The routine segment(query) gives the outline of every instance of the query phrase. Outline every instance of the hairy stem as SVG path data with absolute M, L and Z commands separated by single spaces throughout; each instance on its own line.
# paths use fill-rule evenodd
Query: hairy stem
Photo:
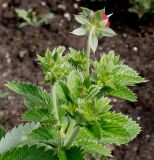
M 90 54 L 91 50 L 90 45 L 90 34 L 88 37 L 87 45 L 86 58 L 87 62 L 86 69 L 86 75 L 89 76 L 90 60 Z
M 53 106 L 55 118 L 57 121 L 57 125 L 60 125 L 59 116 L 57 105 L 56 91 L 54 84 L 52 87 L 52 94 L 53 102 Z
M 68 138 L 66 139 L 65 144 L 65 148 L 68 149 L 69 149 L 75 140 L 80 130 L 80 128 L 81 127 L 77 126 L 73 128 L 75 129 L 72 130 L 72 132 Z
M 87 62 L 86 69 L 86 75 L 89 76 L 90 72 L 90 56 L 91 50 L 90 41 L 93 33 L 95 29 L 94 25 L 93 27 L 92 25 L 90 32 L 88 36 L 87 44 L 86 57 Z

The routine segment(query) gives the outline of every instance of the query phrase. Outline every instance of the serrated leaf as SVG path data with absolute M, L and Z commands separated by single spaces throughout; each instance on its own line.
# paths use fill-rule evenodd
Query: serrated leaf
M 89 129 L 85 127 L 81 127 L 80 130 L 79 134 L 78 134 L 76 139 L 77 141 L 85 138 L 88 139 L 95 139 L 95 137 Z
M 28 111 L 23 114 L 22 119 L 25 121 L 42 122 L 51 121 L 54 119 L 52 114 L 53 113 L 49 112 L 49 109 L 40 107 L 33 107 L 35 108 L 30 108 Z
M 106 113 L 111 109 L 111 105 L 109 104 L 110 102 L 111 101 L 107 98 L 101 98 L 97 100 L 96 99 L 95 105 L 96 109 L 100 111 L 100 113 Z
M 72 31 L 71 33 L 75 35 L 81 36 L 87 34 L 87 30 L 85 28 L 81 27 L 82 28 L 78 28 Z
M 139 76 L 133 76 L 125 74 L 116 74 L 114 78 L 115 79 L 115 83 L 120 84 L 118 85 L 130 86 L 134 86 L 134 84 L 136 84 L 140 83 L 145 82 L 145 79 Z
M 111 28 L 105 27 L 107 28 L 103 28 L 101 31 L 102 36 L 104 36 L 111 37 L 116 35 L 116 34 Z
M 14 128 L 10 131 L 5 134 L 5 137 L 2 138 L 0 142 L 0 153 L 3 153 L 7 151 L 13 147 L 17 147 L 17 146 L 22 144 L 23 143 L 28 140 L 26 134 L 31 132 L 33 130 L 39 127 L 39 123 L 26 123 L 24 126 L 23 124 L 19 125 L 16 129 L 16 127 Z
M 25 98 L 26 102 L 30 105 L 27 107 L 33 107 L 37 106 L 48 107 L 50 108 L 52 106 L 52 102 L 51 95 L 44 90 L 42 88 L 30 83 L 21 82 L 17 82 L 13 81 L 12 82 L 8 82 L 6 85 L 8 88 L 21 95 Z
M 70 97 L 70 92 L 67 86 L 64 82 L 61 81 L 55 84 L 56 88 L 56 92 L 59 105 L 60 104 L 64 104 L 70 102 L 72 102 L 71 95 Z
M 58 142 L 58 140 L 59 136 L 58 138 L 58 133 L 55 127 L 54 126 L 54 125 L 47 123 L 49 124 L 44 124 L 39 127 L 35 129 L 29 134 L 28 133 L 28 137 L 29 137 L 38 142 L 42 143 L 46 143 L 51 144 L 55 146 L 59 144 L 57 144 Z
M 54 153 L 54 151 L 52 150 L 45 151 L 45 148 L 43 147 L 38 148 L 37 146 L 32 146 L 30 147 L 26 146 L 22 146 L 24 147 L 15 148 L 1 155 L 0 159 L 3 160 L 52 160 L 50 159 L 54 160 L 58 160 L 59 159 L 54 159 L 53 155 Z
M 102 89 L 102 93 L 105 95 L 108 95 L 117 97 L 121 99 L 125 99 L 131 101 L 131 102 L 135 102 L 137 99 L 136 95 L 129 89 L 127 87 L 119 85 L 117 85 L 116 84 L 115 89 L 107 87 L 105 87 Z
M 93 154 L 98 153 L 108 157 L 112 157 L 111 152 L 105 147 L 100 144 L 95 140 L 91 139 L 85 139 L 87 138 L 83 139 L 82 139 L 78 141 L 76 141 L 76 145 L 82 147 L 84 149 L 85 153 L 89 154 Z
M 68 87 L 70 91 L 72 97 L 75 99 L 79 97 L 79 92 L 80 88 L 82 85 L 82 78 L 78 72 L 72 71 L 68 77 L 67 84 Z
M 140 129 L 140 128 L 138 124 L 127 116 L 117 113 L 113 112 L 112 113 L 104 114 L 102 117 L 102 122 L 101 120 L 102 126 L 101 124 L 102 132 L 102 141 L 103 143 L 107 143 L 111 144 L 113 143 L 118 144 L 118 145 L 127 143 L 133 139 L 134 138 L 135 138 L 138 133 L 139 135 Z

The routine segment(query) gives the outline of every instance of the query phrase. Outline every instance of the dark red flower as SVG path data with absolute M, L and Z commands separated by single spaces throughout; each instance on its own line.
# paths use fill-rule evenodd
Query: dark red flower
M 110 21 L 109 21 L 107 16 L 104 11 L 102 14 L 102 20 L 108 20 L 106 25 L 104 26 L 106 27 L 110 27 Z

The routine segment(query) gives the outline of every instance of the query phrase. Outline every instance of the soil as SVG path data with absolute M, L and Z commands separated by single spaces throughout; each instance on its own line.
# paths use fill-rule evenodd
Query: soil
M 73 15 L 79 11 L 79 6 L 87 6 L 94 10 L 103 8 L 105 4 L 107 13 L 115 12 L 111 19 L 111 26 L 119 35 L 112 38 L 105 38 L 100 41 L 98 50 L 95 56 L 98 58 L 101 54 L 110 50 L 114 50 L 118 54 L 124 59 L 126 63 L 138 71 L 144 77 L 149 80 L 148 82 L 137 86 L 133 88 L 138 97 L 138 101 L 136 103 L 132 103 L 120 100 L 113 99 L 114 106 L 113 109 L 128 115 L 138 122 L 142 127 L 142 132 L 138 137 L 127 145 L 116 147 L 113 151 L 114 158 L 111 160 L 153 160 L 154 158 L 154 110 L 154 64 L 154 17 L 150 16 L 140 21 L 135 14 L 131 14 L 127 12 L 129 6 L 127 2 L 128 1 L 122 2 L 118 5 L 117 1 L 109 1 L 105 3 L 102 2 L 94 2 L 92 3 L 86 0 L 62 0 L 64 1 L 56 0 L 53 1 L 49 0 L 44 1 L 38 0 L 0 0 L 0 77 L 0 92 L 9 92 L 9 96 L 0 100 L 0 110 L 5 114 L 0 118 L 0 123 L 8 129 L 11 129 L 12 127 L 21 123 L 20 116 L 24 112 L 25 108 L 23 104 L 23 99 L 17 95 L 7 90 L 4 84 L 8 81 L 12 80 L 31 81 L 42 86 L 43 74 L 36 61 L 36 53 L 41 53 L 43 54 L 47 47 L 52 49 L 59 45 L 70 46 L 80 50 L 86 45 L 86 39 L 74 36 L 69 33 L 78 25 L 74 20 Z M 55 13 L 55 18 L 48 24 L 38 28 L 32 27 L 18 28 L 21 21 L 17 16 L 14 11 L 15 8 L 34 8 L 38 15 L 42 15 L 48 13 L 49 11 Z

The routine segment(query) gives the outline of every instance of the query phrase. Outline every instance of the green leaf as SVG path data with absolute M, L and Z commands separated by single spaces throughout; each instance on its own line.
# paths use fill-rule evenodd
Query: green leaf
M 100 113 L 106 113 L 111 109 L 111 105 L 109 104 L 110 102 L 111 101 L 107 98 L 101 98 L 98 100 L 96 100 L 95 105 L 96 109 L 100 111 Z
M 136 95 L 129 89 L 127 87 L 118 85 L 114 87 L 116 88 L 115 89 L 107 87 L 105 87 L 102 89 L 102 93 L 105 95 L 108 95 L 117 97 L 121 99 L 125 99 L 131 101 L 131 102 L 135 102 L 137 99 Z
M 4 137 L 6 132 L 4 128 L 1 126 L 0 127 L 0 139 L 1 141 L 2 137 Z
M 23 114 L 22 119 L 25 121 L 42 122 L 51 121 L 54 119 L 52 114 L 53 113 L 49 112 L 49 109 L 40 107 L 33 107 L 35 108 L 30 108 L 28 111 Z
M 9 150 L 13 147 L 17 147 L 17 146 L 22 144 L 23 143 L 28 140 L 26 136 L 27 133 L 31 133 L 30 132 L 38 127 L 39 127 L 39 123 L 26 123 L 24 126 L 23 124 L 19 125 L 16 129 L 16 127 L 14 128 L 10 131 L 5 134 L 5 138 L 4 136 L 0 141 L 0 153 L 3 153 Z
M 29 137 L 38 142 L 43 143 L 51 144 L 55 146 L 59 145 L 58 144 L 58 140 L 59 138 L 57 130 L 54 126 L 53 124 L 44 124 L 39 127 L 35 129 L 30 133 L 28 134 L 28 138 Z
M 84 155 L 83 150 L 79 147 L 70 147 L 72 148 L 66 151 L 67 159 L 68 160 L 72 160 L 73 157 L 73 160 L 84 160 Z
M 102 117 L 101 123 L 101 127 L 102 131 L 101 131 L 103 136 L 102 137 L 102 141 L 103 143 L 107 143 L 111 144 L 113 143 L 118 144 L 118 145 L 127 143 L 131 140 L 136 137 L 137 133 L 138 135 L 140 131 L 140 128 L 138 124 L 127 116 L 117 113 L 113 112 L 112 113 L 104 114 Z
M 81 15 L 75 15 L 75 20 L 81 24 L 83 24 L 83 25 L 88 23 L 88 22 L 87 18 Z
M 51 150 L 46 151 L 44 147 L 37 148 L 39 147 L 35 146 L 27 147 L 29 146 L 22 146 L 24 147 L 15 148 L 9 151 L 4 154 L 1 155 L 0 159 L 3 160 L 59 160 L 57 159 L 52 158 L 54 153 L 54 152 L 55 151 Z
M 134 86 L 134 84 L 136 84 L 140 83 L 145 82 L 145 79 L 137 75 L 138 76 L 133 76 L 125 74 L 117 74 L 116 76 L 115 74 L 114 80 L 115 78 L 115 83 L 120 84 L 118 85 L 130 86 Z
M 106 28 L 108 27 L 104 28 L 101 30 L 102 37 L 103 36 L 111 37 L 116 35 L 116 33 L 110 28 Z
M 80 74 L 78 73 L 80 72 L 72 71 L 68 77 L 67 84 L 68 87 L 70 91 L 71 95 L 74 99 L 78 98 L 80 93 L 79 91 L 81 86 L 82 86 L 82 78 Z
M 81 36 L 87 34 L 87 32 L 86 28 L 80 27 L 82 28 L 78 28 L 72 31 L 71 33 L 75 35 Z
M 67 160 L 66 155 L 66 153 L 64 149 L 62 148 L 61 147 L 58 153 L 59 160 Z
M 93 33 L 90 33 L 89 39 L 89 43 L 91 48 L 94 53 L 95 53 L 96 50 L 98 46 L 98 40 L 97 36 Z
M 32 107 L 39 106 L 51 108 L 52 104 L 52 102 L 51 95 L 44 90 L 42 88 L 30 83 L 21 82 L 17 82 L 13 81 L 12 82 L 8 82 L 6 85 L 8 88 L 21 95 L 24 97 L 26 102 L 28 102 L 29 106 L 26 107 Z
M 82 14 L 87 17 L 88 16 L 93 12 L 87 8 L 83 7 L 81 7 L 83 12 Z
M 89 154 L 93 154 L 98 153 L 108 157 L 112 157 L 111 153 L 108 149 L 97 142 L 96 140 L 88 139 L 84 138 L 86 139 L 82 139 L 76 142 L 76 145 L 82 147 L 84 149 L 85 153 Z
M 27 10 L 23 9 L 20 9 L 16 8 L 15 11 L 19 17 L 26 21 L 27 23 L 31 24 L 32 22 L 29 16 L 29 15 L 32 11 L 32 9 Z
M 90 100 L 99 93 L 100 89 L 101 88 L 96 85 L 93 85 L 90 87 L 88 92 L 89 92 L 86 98 L 88 100 Z
M 55 84 L 56 88 L 56 92 L 58 101 L 58 103 L 63 104 L 70 102 L 72 102 L 71 95 L 70 97 L 70 92 L 67 86 L 64 82 L 61 81 Z

